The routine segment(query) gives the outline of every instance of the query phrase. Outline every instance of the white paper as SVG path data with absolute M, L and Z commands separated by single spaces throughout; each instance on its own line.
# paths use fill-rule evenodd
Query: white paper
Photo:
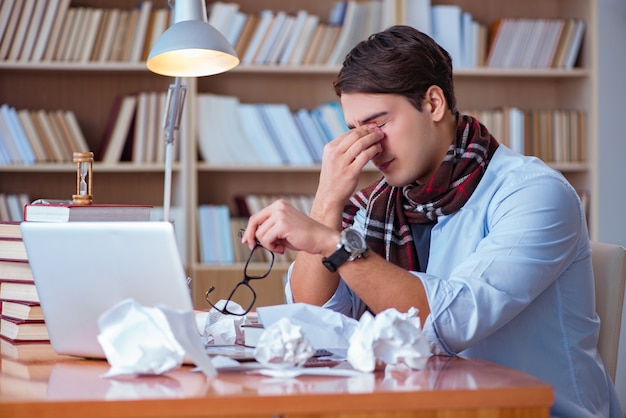
M 202 339 L 197 330 L 193 313 L 173 310 L 164 306 L 152 307 L 141 306 L 134 299 L 125 299 L 100 316 L 98 324 L 100 331 L 98 338 L 111 368 L 104 376 L 108 377 L 127 374 L 148 374 L 157 375 L 165 373 L 182 365 L 186 355 L 208 376 L 213 376 L 217 373 L 204 349 Z
M 261 307 L 257 308 L 260 322 L 267 328 L 282 318 L 287 318 L 295 325 L 300 326 L 304 335 L 311 343 L 315 349 L 347 349 L 349 346 L 349 338 L 356 329 L 358 325 L 358 321 L 341 314 L 328 309 L 312 305 L 301 303 L 289 304 Z
M 300 326 L 293 324 L 289 318 L 282 318 L 270 326 L 264 326 L 265 330 L 259 340 L 254 352 L 255 359 L 262 365 L 277 368 L 282 368 L 302 365 L 315 354 L 315 350 L 310 342 L 304 335 Z

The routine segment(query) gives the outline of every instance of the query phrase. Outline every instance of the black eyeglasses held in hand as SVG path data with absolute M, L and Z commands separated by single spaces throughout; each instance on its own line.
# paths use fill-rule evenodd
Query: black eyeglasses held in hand
M 273 266 L 274 260 L 274 253 L 264 247 L 257 241 L 251 251 L 245 264 L 243 272 L 244 276 L 243 280 L 237 283 L 224 303 L 219 307 L 208 299 L 210 295 L 215 289 L 213 285 L 205 292 L 205 299 L 210 306 L 222 314 L 229 315 L 244 316 L 251 311 L 256 301 L 256 293 L 250 284 L 251 280 L 263 279 L 269 275 Z M 267 266 L 265 272 L 259 275 L 253 275 L 248 272 L 249 266 L 251 261 L 260 257 Z M 237 303 L 242 307 L 243 311 L 238 310 L 234 311 L 229 309 L 230 304 L 232 308 Z M 243 230 L 238 233 L 241 238 Z

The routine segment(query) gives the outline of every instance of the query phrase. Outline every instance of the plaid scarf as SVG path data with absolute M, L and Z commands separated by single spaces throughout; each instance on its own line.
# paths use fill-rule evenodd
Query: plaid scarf
M 371 250 L 384 257 L 391 262 L 408 270 L 416 270 L 419 265 L 413 240 L 410 224 L 436 222 L 437 217 L 453 213 L 462 207 L 468 200 L 480 181 L 492 156 L 499 145 L 497 141 L 477 119 L 467 115 L 460 115 L 458 119 L 456 140 L 449 148 L 442 163 L 428 183 L 422 185 L 415 183 L 399 188 L 388 184 L 383 177 L 379 181 L 356 193 L 345 208 L 343 215 L 343 224 L 344 228 L 353 223 L 354 217 L 358 210 L 365 210 L 367 242 Z

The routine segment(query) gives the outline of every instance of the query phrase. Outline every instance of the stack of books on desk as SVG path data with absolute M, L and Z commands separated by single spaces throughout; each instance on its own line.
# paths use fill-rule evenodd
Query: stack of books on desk
M 20 233 L 19 222 L 5 222 L 0 224 L 0 337 L 7 339 L 14 342 L 49 341 L 48 333 L 39 301 L 39 297 L 35 286 L 25 247 Z

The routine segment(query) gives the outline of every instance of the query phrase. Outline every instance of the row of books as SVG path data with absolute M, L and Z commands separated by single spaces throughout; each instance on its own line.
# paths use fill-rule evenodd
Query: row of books
M 54 61 L 65 62 L 140 62 L 145 60 L 153 43 L 169 27 L 170 13 L 169 8 L 155 8 L 152 1 L 146 0 L 139 2 L 137 7 L 130 9 L 108 8 L 70 7 L 71 0 L 13 0 L 0 3 L 0 60 L 28 62 Z
M 236 206 L 239 214 L 231 215 L 228 205 L 200 205 L 197 210 L 198 220 L 199 253 L 201 262 L 207 264 L 225 264 L 242 263 L 246 261 L 250 255 L 250 251 L 247 245 L 241 244 L 238 232 L 246 227 L 249 216 L 279 199 L 283 199 L 289 202 L 304 213 L 309 214 L 313 199 L 313 195 L 267 195 L 250 193 L 236 197 Z M 288 250 L 283 254 L 275 254 L 275 261 L 282 262 L 291 262 L 295 257 L 295 252 Z M 269 262 L 267 252 L 257 251 L 253 256 L 252 262 Z
M 309 165 L 321 162 L 323 146 L 329 141 L 347 131 L 342 112 L 338 102 L 324 103 L 311 110 L 302 108 L 293 113 L 285 103 L 240 103 L 238 97 L 212 94 L 199 94 L 197 98 L 198 118 L 197 132 L 200 155 L 206 161 L 213 164 L 244 164 L 277 165 L 287 164 L 296 165 Z
M 57 110 L 53 111 L 41 110 L 17 109 L 3 103 L 0 107 L 0 165 L 27 165 L 44 162 L 72 162 L 73 152 L 85 152 L 90 150 L 73 110 Z
M 100 150 L 96 153 L 95 158 L 106 163 L 114 163 L 122 161 L 131 161 L 135 163 L 165 162 L 165 135 L 163 127 L 163 121 L 167 100 L 167 93 L 150 91 L 116 97 L 112 106 L 101 143 Z M 173 160 L 177 161 L 179 157 L 180 141 L 173 141 Z
M 0 337 L 13 341 L 45 341 L 49 339 L 41 308 L 38 294 L 35 286 L 26 251 L 21 235 L 19 222 L 2 222 L 0 226 Z
M 587 161 L 586 143 L 586 115 L 583 111 L 573 110 L 535 110 L 527 111 L 512 107 L 506 107 L 492 110 L 468 110 L 463 112 L 475 116 L 486 126 L 494 137 L 501 143 L 522 154 L 537 156 L 547 163 L 578 163 Z
M 303 10 L 291 14 L 281 10 L 264 9 L 257 13 L 247 13 L 240 10 L 238 4 L 233 2 L 215 2 L 210 11 L 209 22 L 224 34 L 235 49 L 244 65 L 322 65 L 339 66 L 351 48 L 371 34 L 397 24 L 403 24 L 413 26 L 430 35 L 450 52 L 457 67 L 472 67 L 480 65 L 484 60 L 487 43 L 487 28 L 473 19 L 471 14 L 457 6 L 445 5 L 431 5 L 431 0 L 371 0 L 361 1 L 352 0 L 335 2 L 327 19 Z
M 542 19 L 502 18 L 494 22 L 491 27 L 491 45 L 485 66 L 495 68 L 559 68 L 570 69 L 574 67 L 580 50 L 586 25 L 582 19 Z

